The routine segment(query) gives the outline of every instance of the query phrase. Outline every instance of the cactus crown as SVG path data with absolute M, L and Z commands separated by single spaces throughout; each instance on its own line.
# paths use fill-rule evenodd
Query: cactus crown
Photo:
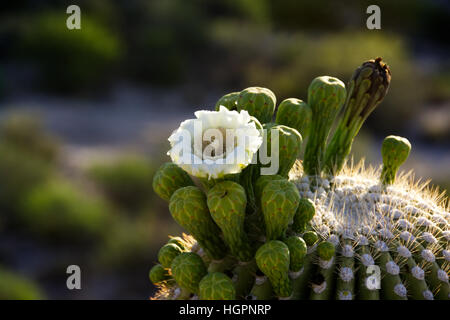
M 261 172 L 269 167 L 258 154 L 257 161 L 233 175 L 211 180 L 203 189 L 196 186 L 185 172 L 174 164 L 165 164 L 155 176 L 154 191 L 169 202 L 169 209 L 174 219 L 191 234 L 171 239 L 161 249 L 158 256 L 159 263 L 151 269 L 149 277 L 160 289 L 155 298 L 164 299 L 314 299 L 366 300 L 387 299 L 449 299 L 450 239 L 450 215 L 446 197 L 414 181 L 411 174 L 398 173 L 399 168 L 409 155 L 411 146 L 405 138 L 389 135 L 382 144 L 383 168 L 366 167 L 363 163 L 345 165 L 354 138 L 367 117 L 386 95 L 391 77 L 389 67 L 378 58 L 363 63 L 354 73 L 347 87 L 339 79 L 326 76 L 314 78 L 309 88 L 307 102 L 292 98 L 281 102 L 273 124 L 276 96 L 269 89 L 254 87 L 224 95 L 216 105 L 223 114 L 225 108 L 246 113 L 258 119 L 265 129 L 271 129 L 269 136 L 279 136 L 279 144 L 269 151 L 279 157 L 279 170 L 267 176 Z M 303 162 L 298 160 L 304 137 L 308 139 Z M 343 116 L 337 117 L 343 107 Z M 331 131 L 336 120 L 335 132 Z

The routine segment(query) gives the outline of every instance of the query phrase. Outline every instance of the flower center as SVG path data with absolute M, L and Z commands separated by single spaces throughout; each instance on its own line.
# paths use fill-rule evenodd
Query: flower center
M 211 128 L 206 130 L 203 134 L 202 145 L 201 150 L 202 154 L 200 155 L 196 152 L 198 156 L 204 159 L 214 159 L 225 158 L 228 153 L 233 151 L 237 145 L 237 137 L 233 129 L 219 128 Z

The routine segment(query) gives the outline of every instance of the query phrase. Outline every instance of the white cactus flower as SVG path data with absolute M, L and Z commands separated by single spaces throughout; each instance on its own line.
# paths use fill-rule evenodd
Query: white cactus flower
M 220 111 L 209 111 L 203 110 L 195 112 L 196 119 L 190 119 L 183 121 L 178 129 L 173 132 L 169 139 L 171 147 L 167 154 L 171 157 L 172 161 L 190 174 L 200 178 L 217 179 L 229 174 L 235 174 L 240 172 L 252 162 L 253 157 L 263 142 L 262 133 L 258 127 L 260 125 L 255 118 L 250 116 L 247 111 L 231 111 L 221 105 Z

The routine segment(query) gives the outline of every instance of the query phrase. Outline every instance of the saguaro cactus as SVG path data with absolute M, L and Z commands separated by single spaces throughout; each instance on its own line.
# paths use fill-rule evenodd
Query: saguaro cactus
M 381 100 L 389 83 L 389 71 L 379 58 L 365 63 L 355 72 L 349 84 L 349 95 L 345 105 L 344 116 L 325 154 L 326 166 L 323 172 L 325 142 L 333 121 L 345 97 L 345 88 L 339 80 L 329 77 L 319 77 L 311 83 L 307 104 L 312 108 L 311 131 L 302 170 L 300 163 L 291 166 L 301 142 L 294 128 L 271 122 L 270 109 L 263 103 L 268 99 L 274 101 L 266 89 L 248 90 L 239 98 L 252 113 L 260 117 L 266 115 L 264 129 L 274 128 L 287 141 L 285 149 L 278 148 L 283 170 L 266 176 L 259 170 L 264 169 L 261 157 L 239 171 L 239 163 L 233 177 L 221 176 L 221 181 L 215 180 L 206 197 L 198 187 L 178 184 L 167 192 L 157 183 L 153 186 L 158 193 L 171 195 L 169 208 L 174 219 L 191 234 L 170 239 L 159 252 L 159 262 L 149 273 L 150 280 L 160 288 L 156 299 L 270 299 L 407 300 L 435 299 L 450 300 L 449 274 L 450 258 L 450 215 L 447 197 L 413 180 L 412 175 L 395 175 L 412 148 L 406 139 L 394 136 L 387 137 L 382 145 L 383 167 L 366 169 L 363 163 L 346 166 L 343 161 L 354 137 L 365 119 Z M 223 107 L 219 112 L 206 112 L 210 123 L 226 124 L 235 112 L 230 112 Z M 287 107 L 282 107 L 277 118 L 280 122 L 291 120 Z M 224 170 L 219 163 L 204 168 L 204 172 Z M 182 168 L 195 175 L 198 170 L 183 164 Z M 340 172 L 335 165 L 344 163 Z M 242 121 L 249 116 L 244 111 Z
M 305 172 L 309 175 L 320 175 L 324 160 L 326 143 L 331 127 L 345 100 L 346 96 L 346 91 L 344 83 L 337 78 L 326 76 L 322 76 L 314 79 L 311 83 L 308 90 L 308 104 L 312 111 L 312 115 L 311 134 L 305 149 L 305 153 L 303 165 Z
M 308 104 L 303 101 L 299 99 L 294 98 L 290 98 L 282 101 L 278 107 L 278 110 L 276 114 L 276 118 L 275 123 L 283 125 L 296 129 L 300 133 L 302 137 L 306 140 L 308 136 L 311 123 L 312 113 L 311 109 Z
M 237 103 L 237 111 L 246 110 L 251 115 L 258 119 L 262 123 L 270 122 L 272 119 L 275 110 L 276 100 L 275 94 L 270 90 L 266 88 L 256 87 L 250 87 L 241 91 L 238 98 Z
M 411 145 L 409 141 L 405 138 L 400 137 L 391 135 L 385 138 L 382 145 L 383 169 L 382 168 L 381 179 L 382 183 L 386 185 L 391 184 L 395 181 L 396 174 L 400 166 L 405 162 L 409 155 L 411 149 Z
M 381 57 L 376 59 L 364 62 L 354 73 L 348 84 L 347 91 L 347 98 L 344 107 L 344 116 L 340 121 L 335 133 L 327 148 L 325 158 L 325 170 L 330 174 L 336 174 L 342 169 L 345 159 L 351 151 L 351 147 L 354 139 L 366 119 L 381 102 L 387 93 L 390 84 L 391 76 L 389 67 L 383 63 Z

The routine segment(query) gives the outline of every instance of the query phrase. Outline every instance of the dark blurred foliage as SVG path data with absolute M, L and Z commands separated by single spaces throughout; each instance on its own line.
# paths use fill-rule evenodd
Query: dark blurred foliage
M 65 181 L 55 180 L 45 184 L 39 185 L 26 195 L 20 206 L 19 218 L 23 227 L 32 234 L 47 238 L 53 241 L 69 241 L 73 244 L 78 242 L 83 243 L 93 239 L 97 240 L 105 235 L 111 224 L 108 208 L 106 204 L 99 199 L 84 193 L 79 189 Z
M 41 289 L 39 288 L 31 281 L 12 272 L 0 267 L 0 300 L 28 300 L 45 299 L 45 296 Z
M 224 93 L 242 89 L 250 85 L 269 86 L 277 95 L 280 100 L 290 97 L 304 98 L 307 86 L 313 77 L 325 74 L 336 76 L 345 81 L 362 61 L 380 55 L 391 65 L 393 76 L 392 86 L 383 108 L 391 112 L 376 111 L 369 119 L 369 126 L 376 126 L 384 135 L 395 123 L 399 130 L 404 130 L 412 118 L 427 101 L 448 101 L 449 66 L 448 55 L 450 43 L 448 33 L 444 31 L 450 18 L 450 5 L 443 1 L 412 0 L 382 1 L 351 0 L 343 2 L 326 0 L 310 1 L 284 0 L 223 0 L 217 1 L 195 0 L 152 0 L 85 1 L 73 1 L 82 8 L 82 31 L 70 31 L 65 26 L 67 3 L 60 1 L 29 1 L 2 4 L 0 30 L 2 59 L 32 61 L 41 73 L 37 85 L 64 92 L 101 92 L 116 79 L 125 79 L 162 86 L 186 84 L 199 91 L 223 88 Z M 381 7 L 382 30 L 367 31 L 366 24 L 366 7 L 376 3 Z M 424 66 L 417 63 L 417 59 L 439 61 L 439 66 L 431 66 L 430 71 L 425 71 Z
M 22 114 L 16 114 L 0 124 L 0 176 L 2 182 L 0 188 L 0 209 L 5 214 L 9 213 L 14 214 L 19 210 L 17 204 L 22 202 L 25 195 L 33 188 L 49 179 L 52 174 L 53 168 L 53 164 L 56 160 L 58 149 L 58 142 L 44 130 L 43 125 L 38 119 L 30 115 Z
M 151 203 L 154 193 L 152 189 L 152 182 L 154 169 L 150 163 L 145 159 L 138 157 L 133 157 L 129 156 L 126 158 L 117 160 L 109 164 L 94 164 L 89 170 L 89 174 L 110 199 L 119 206 L 131 213 L 137 213 Z
M 59 296 L 65 291 L 59 278 L 67 265 L 74 261 L 84 266 L 84 270 L 89 271 L 93 280 L 86 280 L 85 285 L 91 288 L 87 297 L 107 297 L 114 298 L 130 296 L 145 298 L 151 291 L 151 284 L 147 282 L 142 283 L 142 275 L 146 276 L 149 266 L 153 264 L 158 247 L 167 240 L 167 234 L 179 234 L 180 230 L 170 219 L 165 203 L 152 193 L 152 182 L 154 167 L 144 155 L 127 156 L 113 161 L 97 161 L 85 170 L 71 168 L 63 161 L 60 141 L 47 131 L 37 115 L 13 113 L 0 123 L 0 278 L 0 299 L 38 299 L 44 297 L 43 293 L 31 279 L 36 279 L 55 296 L 55 285 Z M 94 288 L 96 281 L 106 281 L 114 278 L 113 291 L 106 294 Z M 32 277 L 24 277 L 12 271 L 15 265 L 28 270 Z M 37 267 L 29 264 L 30 259 L 42 260 Z M 122 295 L 123 285 L 131 292 Z M 31 251 L 18 249 L 36 247 Z

